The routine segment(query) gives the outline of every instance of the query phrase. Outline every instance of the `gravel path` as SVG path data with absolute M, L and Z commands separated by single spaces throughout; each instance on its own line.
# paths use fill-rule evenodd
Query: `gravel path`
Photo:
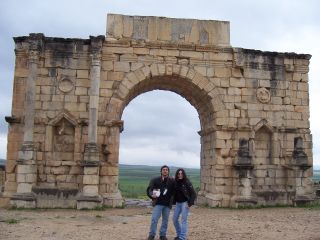
M 93 239 L 98 240 L 146 239 L 149 227 L 152 208 L 148 207 L 131 207 L 123 209 L 109 209 L 102 211 L 53 210 L 12 210 L 0 209 L 0 239 L 25 240 L 83 240 Z M 237 240 L 243 239 L 284 240 L 320 240 L 320 209 L 294 208 L 276 208 L 254 209 L 237 210 L 233 209 L 216 209 L 196 207 L 192 207 L 189 219 L 189 236 L 188 240 L 217 239 L 222 240 L 232 239 Z M 168 239 L 172 240 L 175 236 L 174 228 L 171 220 L 172 212 L 171 213 L 168 232 Z

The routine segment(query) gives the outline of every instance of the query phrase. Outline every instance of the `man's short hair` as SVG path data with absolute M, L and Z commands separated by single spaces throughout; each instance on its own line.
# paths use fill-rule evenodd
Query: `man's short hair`
M 170 169 L 167 165 L 163 165 L 160 170 L 161 173 L 163 168 L 167 168 L 170 173 Z

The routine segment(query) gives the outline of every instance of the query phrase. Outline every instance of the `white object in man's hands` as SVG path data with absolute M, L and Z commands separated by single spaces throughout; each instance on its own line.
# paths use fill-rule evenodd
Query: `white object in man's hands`
M 153 192 L 153 196 L 158 197 L 160 196 L 160 189 L 154 189 Z

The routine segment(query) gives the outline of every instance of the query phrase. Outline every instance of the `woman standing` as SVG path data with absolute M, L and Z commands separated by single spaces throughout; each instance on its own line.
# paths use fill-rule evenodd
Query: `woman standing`
M 192 184 L 187 177 L 184 169 L 180 168 L 176 171 L 175 178 L 175 188 L 174 201 L 176 205 L 173 216 L 173 221 L 176 231 L 177 236 L 173 239 L 178 240 L 185 240 L 187 236 L 188 229 L 188 225 L 187 218 L 188 220 L 189 209 L 194 203 L 196 196 L 196 194 L 193 188 Z M 181 223 L 180 225 L 179 218 L 181 214 Z

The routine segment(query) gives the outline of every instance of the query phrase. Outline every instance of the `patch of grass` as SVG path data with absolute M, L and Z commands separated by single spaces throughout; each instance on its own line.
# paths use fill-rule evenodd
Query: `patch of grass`
M 233 208 L 236 209 L 256 209 L 271 208 L 290 208 L 294 206 L 290 205 L 280 204 L 276 204 L 274 205 L 258 205 L 244 206 L 240 206 L 237 208 Z
M 121 191 L 123 197 L 126 198 L 145 199 L 149 199 L 146 194 L 146 190 L 150 180 L 155 177 L 160 176 L 160 166 L 145 166 L 125 165 L 119 164 L 119 188 Z M 192 169 L 186 168 L 186 171 L 190 180 L 193 184 L 196 191 L 200 189 L 200 169 Z M 170 175 L 173 176 L 178 168 L 175 167 L 170 167 Z
M 106 211 L 104 210 L 112 208 L 109 206 L 104 205 L 100 206 L 97 206 L 91 210 L 100 211 Z
M 312 178 L 314 182 L 320 182 L 320 170 L 314 170 L 313 173 L 313 178 Z
M 11 224 L 17 224 L 19 221 L 16 219 L 8 219 L 4 221 L 6 222 L 4 223 Z
M 117 206 L 114 208 L 119 209 L 124 209 L 125 208 L 125 204 L 120 205 L 122 206 Z
M 302 208 L 304 208 L 313 209 L 320 210 L 320 202 L 309 202 L 311 203 L 302 204 L 296 207 Z
M 100 215 L 96 215 L 96 218 L 102 218 L 102 216 Z
M 212 207 L 207 204 L 201 206 L 205 208 L 218 209 L 235 210 L 246 210 L 255 209 L 272 208 L 291 208 L 294 206 L 290 205 L 279 204 L 271 205 L 249 205 L 245 206 L 231 207 L 226 207 L 216 206 Z
M 28 208 L 13 206 L 12 206 L 7 209 L 9 210 L 14 210 L 21 211 L 19 210 L 24 211 L 42 211 L 45 209 L 37 208 Z

